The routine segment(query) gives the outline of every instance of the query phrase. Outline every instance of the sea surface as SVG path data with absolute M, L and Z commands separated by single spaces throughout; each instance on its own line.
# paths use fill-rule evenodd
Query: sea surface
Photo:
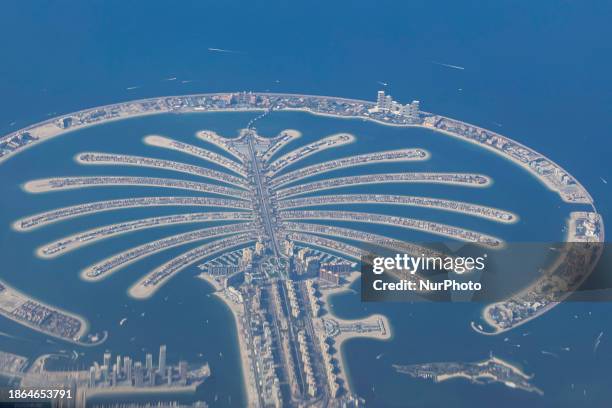
M 248 90 L 331 95 L 370 99 L 383 87 L 401 102 L 419 98 L 423 109 L 487 127 L 528 145 L 562 165 L 588 189 L 605 221 L 611 217 L 610 166 L 612 115 L 612 53 L 610 49 L 612 6 L 608 2 L 508 1 L 493 2 L 323 2 L 244 4 L 237 2 L 90 2 L 2 2 L 0 17 L 0 44 L 4 59 L 0 67 L 0 134 L 50 117 L 97 105 L 159 95 Z M 76 165 L 72 156 L 84 150 L 146 155 L 198 164 L 198 159 L 144 145 L 141 137 L 155 133 L 194 143 L 196 130 L 210 129 L 226 136 L 235 136 L 257 113 L 158 115 L 111 123 L 71 133 L 25 151 L 0 166 L 0 278 L 34 297 L 86 316 L 94 331 L 109 330 L 109 340 L 99 347 L 81 348 L 54 340 L 1 318 L 0 331 L 14 337 L 0 336 L 0 349 L 33 357 L 45 353 L 80 353 L 76 361 L 58 360 L 57 367 L 83 367 L 100 358 L 105 350 L 142 359 L 147 351 L 156 355 L 159 344 L 168 344 L 168 361 L 210 362 L 213 374 L 195 395 L 166 396 L 155 399 L 205 400 L 212 406 L 243 406 L 244 402 L 237 341 L 231 314 L 211 293 L 213 288 L 195 278 L 196 268 L 183 271 L 147 302 L 128 298 L 126 289 L 147 271 L 197 244 L 171 249 L 139 261 L 101 282 L 92 284 L 78 280 L 79 270 L 95 261 L 132 246 L 193 228 L 189 225 L 147 230 L 104 241 L 52 260 L 37 259 L 32 252 L 41 244 L 94 226 L 155 215 L 198 211 L 189 207 L 123 210 L 78 218 L 29 233 L 16 233 L 8 227 L 18 217 L 72 204 L 134 195 L 134 188 L 98 188 L 35 195 L 23 193 L 19 184 L 35 178 L 69 175 L 124 174 L 197 179 L 160 170 Z M 346 319 L 380 312 L 389 316 L 394 336 L 389 342 L 355 339 L 343 346 L 354 391 L 374 406 L 602 407 L 611 401 L 609 363 L 612 353 L 609 303 L 567 303 L 505 335 L 490 337 L 476 334 L 468 324 L 479 315 L 482 304 L 405 303 L 387 304 L 360 303 L 358 294 L 350 292 L 333 297 L 333 312 Z M 519 242 L 553 242 L 563 239 L 562 227 L 570 210 L 584 207 L 568 206 L 523 170 L 501 158 L 472 145 L 425 130 L 391 128 L 361 121 L 324 118 L 302 113 L 274 113 L 257 122 L 258 133 L 270 137 L 287 128 L 301 130 L 303 137 L 283 151 L 337 132 L 355 133 L 359 142 L 305 159 L 303 164 L 381 149 L 421 147 L 433 153 L 430 161 L 372 167 L 372 171 L 464 171 L 484 173 L 495 179 L 490 189 L 472 189 L 426 185 L 395 185 L 377 189 L 382 192 L 434 196 L 500 207 L 520 215 L 518 224 L 505 225 L 445 212 L 414 208 L 382 208 L 390 213 L 451 223 Z M 535 375 L 533 383 L 544 391 L 544 397 L 496 384 L 481 386 L 458 380 L 440 384 L 396 374 L 390 365 L 442 361 L 476 361 L 486 358 L 490 351 Z M 367 230 L 427 243 L 436 237 L 377 226 Z M 170 190 L 139 188 L 138 196 L 170 194 Z M 600 347 L 594 352 L 594 340 L 603 331 Z M 336 177 L 357 173 L 353 170 L 329 174 Z M 350 192 L 370 192 L 366 186 Z

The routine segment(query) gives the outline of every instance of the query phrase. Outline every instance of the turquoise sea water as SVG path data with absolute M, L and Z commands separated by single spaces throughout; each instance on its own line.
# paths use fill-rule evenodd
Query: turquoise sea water
M 340 3 L 251 6 L 234 3 L 136 3 L 112 2 L 32 3 L 12 2 L 2 3 L 0 38 L 4 57 L 0 69 L 0 132 L 4 133 L 52 115 L 112 102 L 157 95 L 239 90 L 278 91 L 334 95 L 372 99 L 383 81 L 398 100 L 421 99 L 423 108 L 497 130 L 532 147 L 561 164 L 589 189 L 606 221 L 610 216 L 610 187 L 600 179 L 612 181 L 609 162 L 612 100 L 610 94 L 610 5 L 603 2 L 480 2 Z M 129 299 L 125 290 L 148 270 L 197 244 L 171 249 L 134 264 L 103 282 L 88 285 L 77 278 L 82 268 L 117 251 L 193 227 L 186 225 L 131 234 L 47 262 L 33 257 L 34 248 L 48 241 L 97 225 L 153 215 L 198 211 L 187 207 L 126 210 L 75 219 L 22 235 L 7 228 L 14 218 L 70 204 L 132 195 L 132 188 L 89 189 L 38 195 L 23 194 L 18 185 L 33 178 L 67 175 L 122 174 L 179 177 L 169 172 L 133 168 L 78 166 L 71 157 L 84 150 L 156 156 L 198 164 L 197 159 L 143 145 L 140 138 L 151 132 L 193 142 L 195 130 L 210 129 L 231 137 L 256 114 L 222 114 L 166 115 L 113 123 L 69 134 L 29 150 L 0 166 L 0 251 L 3 279 L 37 298 L 87 316 L 94 331 L 108 329 L 111 335 L 103 346 L 84 350 L 76 364 L 87 365 L 107 349 L 139 358 L 166 342 L 170 360 L 209 361 L 214 374 L 192 399 L 203 399 L 215 406 L 241 406 L 244 402 L 238 352 L 230 314 L 218 300 L 206 296 L 212 288 L 194 278 L 194 269 L 183 271 L 148 302 Z M 470 330 L 468 322 L 479 315 L 480 304 L 360 304 L 356 294 L 335 296 L 333 309 L 343 318 L 383 312 L 389 316 L 395 333 L 392 341 L 351 340 L 344 347 L 353 386 L 374 406 L 452 406 L 601 407 L 612 399 L 606 367 L 612 353 L 612 343 L 607 341 L 609 304 L 565 304 L 506 336 L 482 337 Z M 420 185 L 393 186 L 376 190 L 466 200 L 511 210 L 521 215 L 520 223 L 508 226 L 443 212 L 407 207 L 402 214 L 473 228 L 513 241 L 555 241 L 562 238 L 561 226 L 570 208 L 521 169 L 476 147 L 423 130 L 388 128 L 358 121 L 337 120 L 296 113 L 274 113 L 256 124 L 261 135 L 271 136 L 288 127 L 304 132 L 298 144 L 340 131 L 354 133 L 360 142 L 306 159 L 305 163 L 385 148 L 424 147 L 433 153 L 430 162 L 389 165 L 383 171 L 398 169 L 481 172 L 493 177 L 495 184 L 484 190 Z M 435 384 L 392 373 L 391 365 L 436 361 L 470 361 L 484 359 L 490 350 L 535 374 L 534 383 L 546 392 L 543 398 L 498 385 L 478 386 L 459 381 Z M 28 355 L 74 349 L 2 319 L 0 330 L 18 338 L 0 337 L 0 349 Z M 375 231 L 416 240 L 433 240 L 429 235 L 402 232 L 390 227 Z M 169 194 L 169 190 L 141 188 L 138 195 Z M 602 330 L 605 334 L 596 356 L 593 352 L 593 341 Z M 208 52 L 209 47 L 239 51 L 232 53 Z M 435 61 L 461 66 L 464 70 L 443 67 Z M 541 354 L 541 350 L 555 352 L 559 358 Z

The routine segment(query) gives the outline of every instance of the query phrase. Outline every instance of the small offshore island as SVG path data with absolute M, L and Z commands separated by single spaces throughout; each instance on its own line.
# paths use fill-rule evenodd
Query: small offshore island
M 214 286 L 216 295 L 230 308 L 237 326 L 243 378 L 249 406 L 359 406 L 362 400 L 354 393 L 340 348 L 343 342 L 355 336 L 386 340 L 392 336 L 388 318 L 377 314 L 357 321 L 342 320 L 330 312 L 328 296 L 346 289 L 359 276 L 357 264 L 363 255 L 363 244 L 377 243 L 390 250 L 416 254 L 432 253 L 432 249 L 361 230 L 359 225 L 394 227 L 476 245 L 489 250 L 502 250 L 506 242 L 495 236 L 449 224 L 378 213 L 343 209 L 348 204 L 375 206 L 409 206 L 449 212 L 505 225 L 516 223 L 520 216 L 506 210 L 463 201 L 394 194 L 320 194 L 341 187 L 402 183 L 440 184 L 469 189 L 490 187 L 492 179 L 484 174 L 443 172 L 368 173 L 343 177 L 325 177 L 331 171 L 389 163 L 416 163 L 428 160 L 434 153 L 415 147 L 358 154 L 300 167 L 300 161 L 324 151 L 357 142 L 356 136 L 346 133 L 327 135 L 281 155 L 276 153 L 302 136 L 298 130 L 287 129 L 270 138 L 258 134 L 253 123 L 274 111 L 300 111 L 339 118 L 368 120 L 382 125 L 425 128 L 484 147 L 521 166 L 569 204 L 592 207 L 592 211 L 572 211 L 568 241 L 583 241 L 592 255 L 585 262 L 593 265 L 601 254 L 596 249 L 604 240 L 603 220 L 596 210 L 591 196 L 577 180 L 551 160 L 521 144 L 489 130 L 421 110 L 418 100 L 403 106 L 381 91 L 375 102 L 319 96 L 241 92 L 151 98 L 88 109 L 38 123 L 0 138 L 0 164 L 26 148 L 70 131 L 131 117 L 167 113 L 261 111 L 237 137 L 228 138 L 206 129 L 196 133 L 194 144 L 159 135 L 145 135 L 142 142 L 150 147 L 200 159 L 203 166 L 152 157 L 85 151 L 73 158 L 81 166 L 161 169 L 173 175 L 166 177 L 99 175 L 43 178 L 26 182 L 21 188 L 29 194 L 51 194 L 58 191 L 126 186 L 186 191 L 194 196 L 138 196 L 77 204 L 26 216 L 13 222 L 13 230 L 29 234 L 45 226 L 101 212 L 138 208 L 191 206 L 213 208 L 204 212 L 155 216 L 99 226 L 58 238 L 40 246 L 35 254 L 43 260 L 66 256 L 80 248 L 137 231 L 183 224 L 197 224 L 197 229 L 166 236 L 93 261 L 80 272 L 82 280 L 93 283 L 110 277 L 131 264 L 168 249 L 192 243 L 199 245 L 145 272 L 126 291 L 133 299 L 148 299 L 180 272 L 195 265 L 201 270 L 199 277 Z M 566 267 L 552 277 L 548 275 L 508 300 L 484 307 L 483 320 L 496 330 L 490 333 L 474 323 L 473 328 L 483 334 L 498 334 L 535 318 L 556 305 L 558 299 L 542 296 L 536 288 L 549 287 L 550 279 L 565 288 L 576 289 L 593 269 Z M 428 372 L 439 381 L 461 375 L 477 382 L 489 380 L 539 393 L 521 371 L 497 358 L 477 363 L 444 363 L 404 369 L 407 374 Z M 65 323 L 62 331 L 13 312 L 7 285 L 0 288 L 0 314 L 38 330 L 75 343 L 88 331 L 84 320 L 67 313 L 52 311 Z M 206 148 L 207 144 L 228 153 L 223 155 Z M 180 178 L 185 175 L 201 177 L 202 181 Z M 334 226 L 334 222 L 351 223 L 351 227 Z M 334 205 L 333 210 L 307 209 Z M 308 178 L 323 174 L 323 178 L 308 182 Z M 208 169 L 205 164 L 215 164 L 219 170 Z M 201 224 L 223 222 L 204 228 Z
M 394 369 L 399 373 L 406 374 L 414 378 L 431 379 L 436 382 L 441 382 L 453 379 L 460 378 L 468 379 L 472 383 L 479 384 L 500 383 L 510 388 L 518 389 L 543 395 L 543 391 L 528 382 L 534 377 L 527 375 L 517 367 L 503 360 L 491 355 L 489 359 L 477 362 L 469 363 L 448 362 L 407 365 L 393 365 Z

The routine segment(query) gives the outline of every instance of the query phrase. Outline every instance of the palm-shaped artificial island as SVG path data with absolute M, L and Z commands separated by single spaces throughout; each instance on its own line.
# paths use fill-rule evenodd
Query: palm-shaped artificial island
M 94 284 L 133 263 L 170 248 L 195 243 L 195 247 L 147 271 L 129 289 L 129 295 L 137 299 L 149 298 L 179 272 L 198 264 L 202 278 L 210 282 L 236 315 L 249 399 L 265 405 L 276 399 L 313 400 L 351 395 L 338 349 L 344 339 L 355 336 L 390 338 L 390 328 L 386 317 L 377 314 L 362 320 L 348 321 L 331 316 L 326 300 L 328 295 L 346 286 L 358 276 L 356 269 L 367 245 L 373 244 L 393 252 L 443 255 L 436 250 L 367 230 L 373 225 L 416 231 L 439 239 L 471 243 L 493 251 L 505 247 L 501 238 L 453 225 L 404 216 L 407 207 L 420 207 L 505 224 L 517 222 L 518 215 L 506 210 L 469 202 L 407 194 L 388 194 L 377 190 L 380 186 L 414 184 L 442 184 L 468 189 L 489 187 L 491 180 L 486 174 L 412 171 L 432 153 L 417 147 L 383 150 L 316 161 L 318 153 L 360 142 L 349 133 L 332 134 L 294 148 L 301 132 L 287 129 L 272 138 L 258 135 L 253 122 L 236 137 L 224 137 L 212 131 L 199 131 L 193 141 L 185 142 L 161 135 L 144 136 L 143 144 L 197 158 L 186 162 L 117 153 L 85 151 L 74 157 L 80 165 L 152 168 L 167 171 L 170 177 L 118 176 L 55 177 L 28 181 L 23 190 L 34 194 L 77 189 L 124 186 L 186 191 L 187 195 L 132 195 L 127 198 L 82 203 L 27 216 L 14 222 L 16 231 L 27 232 L 52 224 L 105 211 L 117 211 L 130 208 L 201 207 L 203 211 L 154 216 L 104 225 L 58 238 L 37 248 L 36 255 L 45 259 L 66 256 L 84 246 L 137 231 L 186 224 L 194 228 L 178 234 L 171 234 L 98 260 L 81 271 L 81 278 Z M 565 172 L 541 170 L 555 164 L 535 152 L 503 136 L 447 118 L 418 111 L 418 103 L 399 107 L 387 96 L 379 94 L 377 103 L 336 98 L 243 93 L 182 97 L 141 101 L 105 107 L 111 114 L 109 120 L 141 114 L 153 109 L 162 111 L 235 110 L 263 110 L 262 117 L 273 110 L 298 109 L 320 114 L 355 117 L 397 126 L 421 126 L 482 145 L 523 165 L 569 203 L 593 204 L 584 188 Z M 482 314 L 493 330 L 487 333 L 480 325 L 473 328 L 487 335 L 507 331 L 549 309 L 553 303 L 533 307 L 539 289 L 550 283 L 545 277 L 506 300 L 486 306 Z M 86 340 L 87 324 L 83 318 L 43 304 L 62 321 L 51 328 L 33 324 L 13 313 L 12 318 L 35 329 L 80 344 L 97 344 L 104 339 L 91 334 Z M 63 128 L 86 125 L 92 112 L 85 111 L 8 136 L 22 141 L 20 146 L 62 133 Z M 595 211 L 571 213 L 569 241 L 603 242 L 603 224 Z M 396 163 L 411 171 L 379 172 L 385 163 Z M 337 176 L 344 169 L 358 170 L 355 175 Z M 3 293 L 25 296 L 5 285 Z M 382 213 L 374 210 L 382 205 L 388 209 Z M 587 274 L 572 282 L 579 285 Z M 351 222 L 351 227 L 336 225 Z M 586 225 L 591 234 L 584 235 Z M 351 211 L 340 208 L 351 205 Z

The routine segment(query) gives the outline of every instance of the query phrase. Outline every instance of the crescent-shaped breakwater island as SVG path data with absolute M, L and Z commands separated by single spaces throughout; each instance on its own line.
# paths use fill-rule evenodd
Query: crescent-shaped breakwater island
M 339 347 L 348 338 L 361 336 L 385 340 L 392 336 L 388 320 L 381 315 L 349 322 L 320 312 L 327 307 L 327 295 L 343 290 L 359 275 L 355 271 L 366 246 L 373 244 L 396 252 L 445 256 L 438 251 L 365 230 L 372 224 L 382 226 L 381 231 L 414 231 L 460 242 L 472 242 L 491 250 L 504 249 L 503 239 L 450 224 L 373 212 L 372 207 L 419 207 L 473 217 L 506 227 L 518 221 L 519 215 L 500 208 L 440 198 L 377 193 L 377 186 L 410 183 L 448 185 L 457 188 L 487 188 L 494 182 L 488 175 L 472 173 L 395 171 L 405 165 L 417 166 L 435 154 L 417 147 L 359 153 L 325 161 L 312 160 L 324 151 L 346 147 L 358 139 L 349 133 L 325 135 L 294 149 L 288 149 L 302 134 L 290 128 L 271 138 L 258 135 L 252 124 L 273 111 L 300 111 L 337 118 L 365 120 L 388 126 L 423 128 L 473 143 L 516 163 L 561 197 L 564 202 L 582 207 L 571 213 L 567 241 L 586 243 L 589 258 L 572 246 L 563 256 L 579 255 L 590 267 L 599 257 L 596 245 L 604 241 L 603 219 L 596 211 L 592 197 L 576 179 L 552 160 L 505 136 L 477 126 L 420 110 L 419 101 L 401 105 L 380 91 L 375 102 L 323 96 L 243 92 L 172 96 L 137 100 L 83 110 L 35 124 L 0 138 L 0 164 L 27 148 L 59 135 L 116 120 L 152 114 L 261 111 L 234 139 L 206 130 L 198 131 L 190 144 L 161 135 L 146 135 L 142 141 L 154 151 L 172 150 L 174 160 L 103 152 L 81 152 L 74 158 L 80 166 L 148 168 L 170 173 L 169 177 L 121 176 L 54 177 L 28 181 L 21 187 L 30 194 L 78 189 L 130 187 L 129 193 L 142 188 L 188 191 L 191 196 L 140 196 L 75 204 L 21 217 L 12 224 L 15 231 L 32 233 L 51 224 L 108 211 L 162 207 L 204 207 L 197 212 L 165 214 L 94 227 L 56 238 L 38 248 L 37 255 L 44 259 L 69 254 L 109 238 L 152 228 L 194 224 L 192 229 L 131 247 L 92 264 L 81 271 L 81 278 L 91 283 L 108 277 L 128 265 L 168 249 L 193 243 L 199 245 L 145 272 L 127 291 L 135 299 L 150 298 L 178 273 L 200 262 L 201 277 L 213 285 L 219 297 L 230 307 L 239 330 L 239 342 L 249 406 L 279 405 L 279 401 L 292 401 L 302 405 L 323 404 L 332 400 L 348 401 L 355 398 Z M 473 322 L 474 329 L 484 334 L 497 334 L 533 319 L 558 304 L 542 295 L 542 288 L 550 289 L 552 280 L 560 287 L 575 290 L 592 270 L 590 268 L 559 267 L 508 300 L 485 306 L 482 323 L 493 327 L 493 333 Z M 65 313 L 69 325 L 65 336 L 19 317 L 0 302 L 0 313 L 32 328 L 71 341 L 86 335 L 85 321 Z M 394 173 L 376 172 L 386 163 L 394 163 Z M 368 184 L 368 194 L 358 194 L 350 189 Z M 199 161 L 195 164 L 180 162 L 181 153 Z M 350 176 L 336 177 L 333 172 L 350 168 Z M 0 296 L 13 293 L 0 285 Z M 60 310 L 41 305 L 62 317 Z M 351 228 L 328 224 L 351 223 Z M 329 211 L 313 207 L 336 206 Z M 181 175 L 205 180 L 180 179 Z M 214 225 L 202 228 L 201 223 Z
M 290 94 L 244 92 L 240 93 L 218 93 L 160 97 L 124 102 L 87 109 L 40 122 L 11 133 L 0 138 L 0 161 L 5 160 L 27 147 L 70 131 L 110 121 L 151 114 L 172 113 L 269 110 L 280 111 L 304 111 L 315 114 L 330 115 L 335 117 L 364 119 L 387 125 L 423 127 L 471 142 L 491 150 L 520 165 L 540 180 L 548 187 L 559 194 L 564 201 L 572 203 L 593 204 L 593 199 L 587 191 L 572 175 L 550 159 L 520 143 L 498 133 L 470 124 L 443 116 L 418 110 L 418 104 L 411 109 L 388 107 L 380 94 L 377 102 L 336 97 Z M 187 149 L 183 144 L 166 138 L 153 136 L 148 141 L 155 145 L 168 148 Z

